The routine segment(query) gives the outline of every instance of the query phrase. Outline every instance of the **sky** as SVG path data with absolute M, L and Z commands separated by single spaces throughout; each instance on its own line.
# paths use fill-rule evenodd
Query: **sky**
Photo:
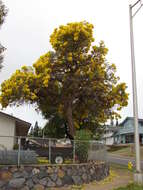
M 104 41 L 106 46 L 109 50 L 107 57 L 108 61 L 117 65 L 117 74 L 120 78 L 120 81 L 126 83 L 128 87 L 127 91 L 130 93 L 128 106 L 121 111 L 122 120 L 127 116 L 133 116 L 132 99 L 132 83 L 131 70 L 130 47 L 129 14 L 129 4 L 135 3 L 136 0 L 96 0 L 54 0 L 50 1 L 46 0 L 2 0 L 9 10 L 8 15 L 0 31 L 0 41 L 7 49 L 5 52 L 5 56 L 3 64 L 4 67 L 0 73 L 0 83 L 9 78 L 16 69 L 20 69 L 24 65 L 31 65 L 43 54 L 52 49 L 52 48 L 49 42 L 50 35 L 57 26 L 66 24 L 70 22 L 82 21 L 86 20 L 94 25 L 94 33 L 95 43 L 98 44 L 102 40 Z M 133 22 L 134 32 L 135 53 L 137 78 L 138 100 L 138 105 L 139 117 L 143 119 L 143 47 L 142 49 L 143 41 L 143 7 L 134 18 Z M 34 125 L 35 121 L 37 121 L 42 128 L 46 122 L 43 118 L 41 114 L 36 112 L 33 106 L 27 105 L 19 107 L 9 107 L 4 110 L 3 111 L 30 122 Z

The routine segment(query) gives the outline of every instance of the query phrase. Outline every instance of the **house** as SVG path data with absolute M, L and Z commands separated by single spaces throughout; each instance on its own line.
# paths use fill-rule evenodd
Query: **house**
M 106 125 L 104 131 L 103 138 L 102 136 L 102 141 L 107 145 L 113 145 L 114 143 L 114 133 L 118 131 L 118 127 L 109 125 Z
M 120 124 L 118 128 L 118 131 L 114 133 L 114 143 L 117 144 L 121 144 L 134 143 L 134 118 L 132 117 L 128 117 L 121 123 Z M 138 119 L 139 135 L 140 144 L 143 144 L 143 119 Z
M 0 149 L 5 149 L 9 150 L 13 149 L 14 146 L 17 142 L 18 141 L 17 136 L 27 136 L 29 128 L 30 128 L 31 125 L 32 124 L 25 121 L 8 114 L 1 112 L 0 113 Z
M 102 138 L 103 142 L 107 145 L 119 144 L 123 144 L 134 143 L 134 118 L 132 117 L 126 117 L 124 121 L 122 122 L 117 126 L 113 126 L 107 125 L 105 128 L 105 130 Z M 138 119 L 139 135 L 140 144 L 143 144 L 143 119 Z

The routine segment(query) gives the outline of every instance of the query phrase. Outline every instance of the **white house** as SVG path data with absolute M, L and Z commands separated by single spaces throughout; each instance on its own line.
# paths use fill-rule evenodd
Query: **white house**
M 17 139 L 16 136 L 27 136 L 29 128 L 30 128 L 31 124 L 27 122 L 13 116 L 2 112 L 0 112 L 0 149 L 5 149 L 9 150 L 13 149 L 14 145 L 17 143 Z
M 118 129 L 116 126 L 106 126 L 105 129 L 102 139 L 105 144 L 108 145 L 113 145 L 114 143 L 114 133 L 119 130 Z

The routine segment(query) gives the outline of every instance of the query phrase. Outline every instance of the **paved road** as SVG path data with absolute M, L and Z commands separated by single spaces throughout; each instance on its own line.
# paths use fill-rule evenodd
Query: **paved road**
M 122 158 L 124 157 L 115 156 L 112 154 L 108 154 L 108 158 L 107 158 L 110 164 L 111 163 L 118 164 L 122 165 L 127 166 L 129 161 L 131 161 L 135 167 L 135 160 L 132 158 Z M 143 161 L 141 161 L 141 167 L 143 170 Z

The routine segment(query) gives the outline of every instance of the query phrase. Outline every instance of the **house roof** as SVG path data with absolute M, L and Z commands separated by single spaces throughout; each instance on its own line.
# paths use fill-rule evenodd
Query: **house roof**
M 133 117 L 127 117 L 118 125 L 120 126 L 124 125 L 124 124 L 126 121 L 131 119 L 132 120 L 135 118 Z M 143 119 L 138 119 L 138 123 L 139 122 L 143 123 Z
M 134 127 L 127 128 L 123 128 L 121 126 L 117 133 L 114 134 L 114 136 L 126 134 L 133 134 L 134 132 Z M 143 127 L 139 126 L 139 134 L 143 134 Z
M 29 128 L 31 125 L 31 123 L 30 123 L 18 118 L 8 114 L 0 111 L 0 115 L 2 115 L 10 119 L 14 120 L 19 123 L 23 124 L 24 126 Z

